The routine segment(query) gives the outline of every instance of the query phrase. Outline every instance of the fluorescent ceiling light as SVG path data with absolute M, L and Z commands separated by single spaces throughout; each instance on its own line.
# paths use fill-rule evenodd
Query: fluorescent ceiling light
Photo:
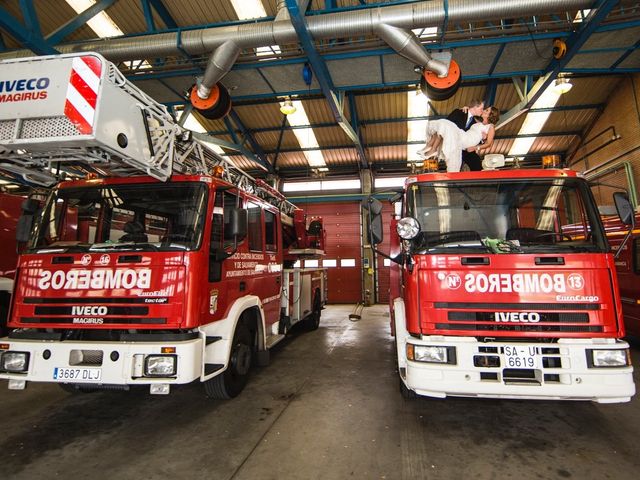
M 426 139 L 426 131 L 428 120 L 407 121 L 407 162 L 412 162 L 423 161 L 416 153 L 425 146 L 422 144 L 412 144 L 408 142 L 424 142 Z M 429 116 L 430 108 L 427 97 L 423 95 L 420 90 L 410 90 L 407 94 L 407 107 L 408 117 L 414 117 Z
M 516 138 L 511 148 L 508 153 L 508 157 L 527 155 L 536 139 L 535 135 L 539 134 L 553 111 L 546 111 L 542 112 L 528 112 L 518 135 L 533 135 L 525 138 Z M 538 109 L 542 108 L 549 109 L 553 108 L 557 103 L 562 94 L 557 91 L 553 84 L 547 87 L 547 88 L 533 105 L 531 109 Z
M 325 167 L 326 163 L 312 128 L 294 128 L 293 132 L 297 139 L 300 145 L 304 149 L 310 149 L 303 152 L 308 162 L 311 167 Z M 293 127 L 302 127 L 311 125 L 301 101 L 295 99 L 292 103 L 296 110 L 286 117 L 289 124 Z M 284 101 L 279 103 L 283 107 Z

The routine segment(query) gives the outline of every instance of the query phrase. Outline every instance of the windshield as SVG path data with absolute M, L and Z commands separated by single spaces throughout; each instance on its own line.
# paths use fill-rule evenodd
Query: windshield
M 143 250 L 160 251 L 197 249 L 201 241 L 206 210 L 207 194 L 206 186 L 201 183 L 185 183 L 94 186 L 57 189 L 53 191 L 37 221 L 29 247 L 33 250 L 72 252 L 122 250 Z
M 470 181 L 440 182 L 413 184 L 408 187 L 405 215 L 416 218 L 420 225 L 420 233 L 411 244 L 414 252 L 434 252 L 451 249 L 493 253 L 604 252 L 608 249 L 591 195 L 585 183 L 580 179 L 567 179 Z

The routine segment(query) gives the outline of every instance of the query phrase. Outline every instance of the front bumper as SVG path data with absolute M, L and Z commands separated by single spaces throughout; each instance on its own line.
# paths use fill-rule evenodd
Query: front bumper
M 29 352 L 29 363 L 27 371 L 23 373 L 14 373 L 0 372 L 0 379 L 15 381 L 65 383 L 78 383 L 98 386 L 103 385 L 119 385 L 186 384 L 202 377 L 203 371 L 203 337 L 188 340 L 156 342 L 116 342 L 48 341 L 4 339 L 3 343 L 9 347 L 4 350 Z M 144 360 L 147 355 L 162 355 L 162 348 L 173 347 L 177 358 L 175 375 L 168 377 L 144 377 Z M 60 369 L 91 369 L 91 374 L 76 379 L 60 378 Z M 77 363 L 78 351 L 82 351 L 89 360 L 81 363 Z M 98 375 L 96 369 L 100 370 L 98 379 Z
M 454 347 L 456 352 L 455 364 L 434 364 L 406 360 L 400 376 L 407 387 L 420 395 L 436 397 L 457 396 L 497 398 L 561 400 L 587 400 L 603 403 L 628 402 L 635 393 L 632 366 L 609 368 L 589 368 L 587 350 L 600 348 L 613 349 L 629 349 L 627 342 L 612 340 L 604 343 L 600 340 L 578 339 L 562 339 L 553 344 L 525 343 L 517 344 L 545 350 L 538 368 L 516 370 L 506 368 L 505 356 L 500 352 L 505 343 L 501 342 L 479 343 L 474 338 L 438 336 L 440 337 L 407 338 L 398 345 L 398 356 L 405 352 L 406 341 L 415 345 L 445 346 Z M 481 367 L 474 365 L 474 356 L 482 355 L 488 350 L 500 359 L 500 367 Z

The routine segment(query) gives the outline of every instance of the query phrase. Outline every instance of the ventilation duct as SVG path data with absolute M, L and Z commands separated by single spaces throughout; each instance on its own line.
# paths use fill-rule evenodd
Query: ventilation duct
M 484 21 L 560 12 L 575 11 L 593 7 L 593 0 L 430 0 L 421 2 L 310 16 L 306 18 L 307 28 L 315 40 L 376 35 L 397 52 L 417 65 L 433 72 L 440 77 L 447 77 L 449 66 L 442 62 L 432 59 L 411 30 L 442 25 L 446 23 Z M 132 36 L 60 45 L 55 48 L 62 53 L 85 51 L 97 51 L 113 62 L 187 54 L 195 56 L 213 52 L 207 66 L 206 71 L 197 90 L 197 97 L 205 100 L 216 85 L 232 67 L 242 50 L 298 42 L 297 34 L 290 20 L 285 1 L 278 0 L 278 14 L 272 22 L 259 22 L 139 36 Z M 32 55 L 27 49 L 0 54 L 0 59 Z
M 542 12 L 555 13 L 591 8 L 594 0 L 430 0 L 421 2 L 310 16 L 306 18 L 308 29 L 313 39 L 345 38 L 376 34 L 381 25 L 407 30 L 437 26 L 441 26 L 445 23 L 484 21 L 533 15 L 538 15 Z M 85 51 L 97 51 L 113 62 L 176 55 L 180 55 L 184 52 L 195 56 L 212 52 L 226 42 L 232 42 L 241 49 L 299 42 L 295 30 L 289 19 L 283 13 L 271 22 L 259 22 L 155 34 L 123 37 L 61 45 L 54 47 L 62 53 Z M 27 49 L 0 54 L 0 59 L 33 55 Z

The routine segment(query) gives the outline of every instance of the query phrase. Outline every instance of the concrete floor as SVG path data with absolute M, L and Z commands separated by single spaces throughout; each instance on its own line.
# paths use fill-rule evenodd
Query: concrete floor
M 496 479 L 517 478 L 636 479 L 640 474 L 640 399 L 637 395 L 630 404 L 602 405 L 587 403 L 458 399 L 405 401 L 400 397 L 388 333 L 388 314 L 384 305 L 365 309 L 362 320 L 354 324 L 348 320 L 349 306 L 329 306 L 324 312 L 319 331 L 294 334 L 273 351 L 271 366 L 256 371 L 241 396 L 228 402 L 206 400 L 199 384 L 175 389 L 169 397 L 152 396 L 139 392 L 104 392 L 71 396 L 53 385 L 30 385 L 25 392 L 6 391 L 6 382 L 0 382 L 0 478 L 38 478 L 145 479 L 160 478 L 199 479 Z M 633 364 L 640 367 L 640 353 L 636 346 Z

